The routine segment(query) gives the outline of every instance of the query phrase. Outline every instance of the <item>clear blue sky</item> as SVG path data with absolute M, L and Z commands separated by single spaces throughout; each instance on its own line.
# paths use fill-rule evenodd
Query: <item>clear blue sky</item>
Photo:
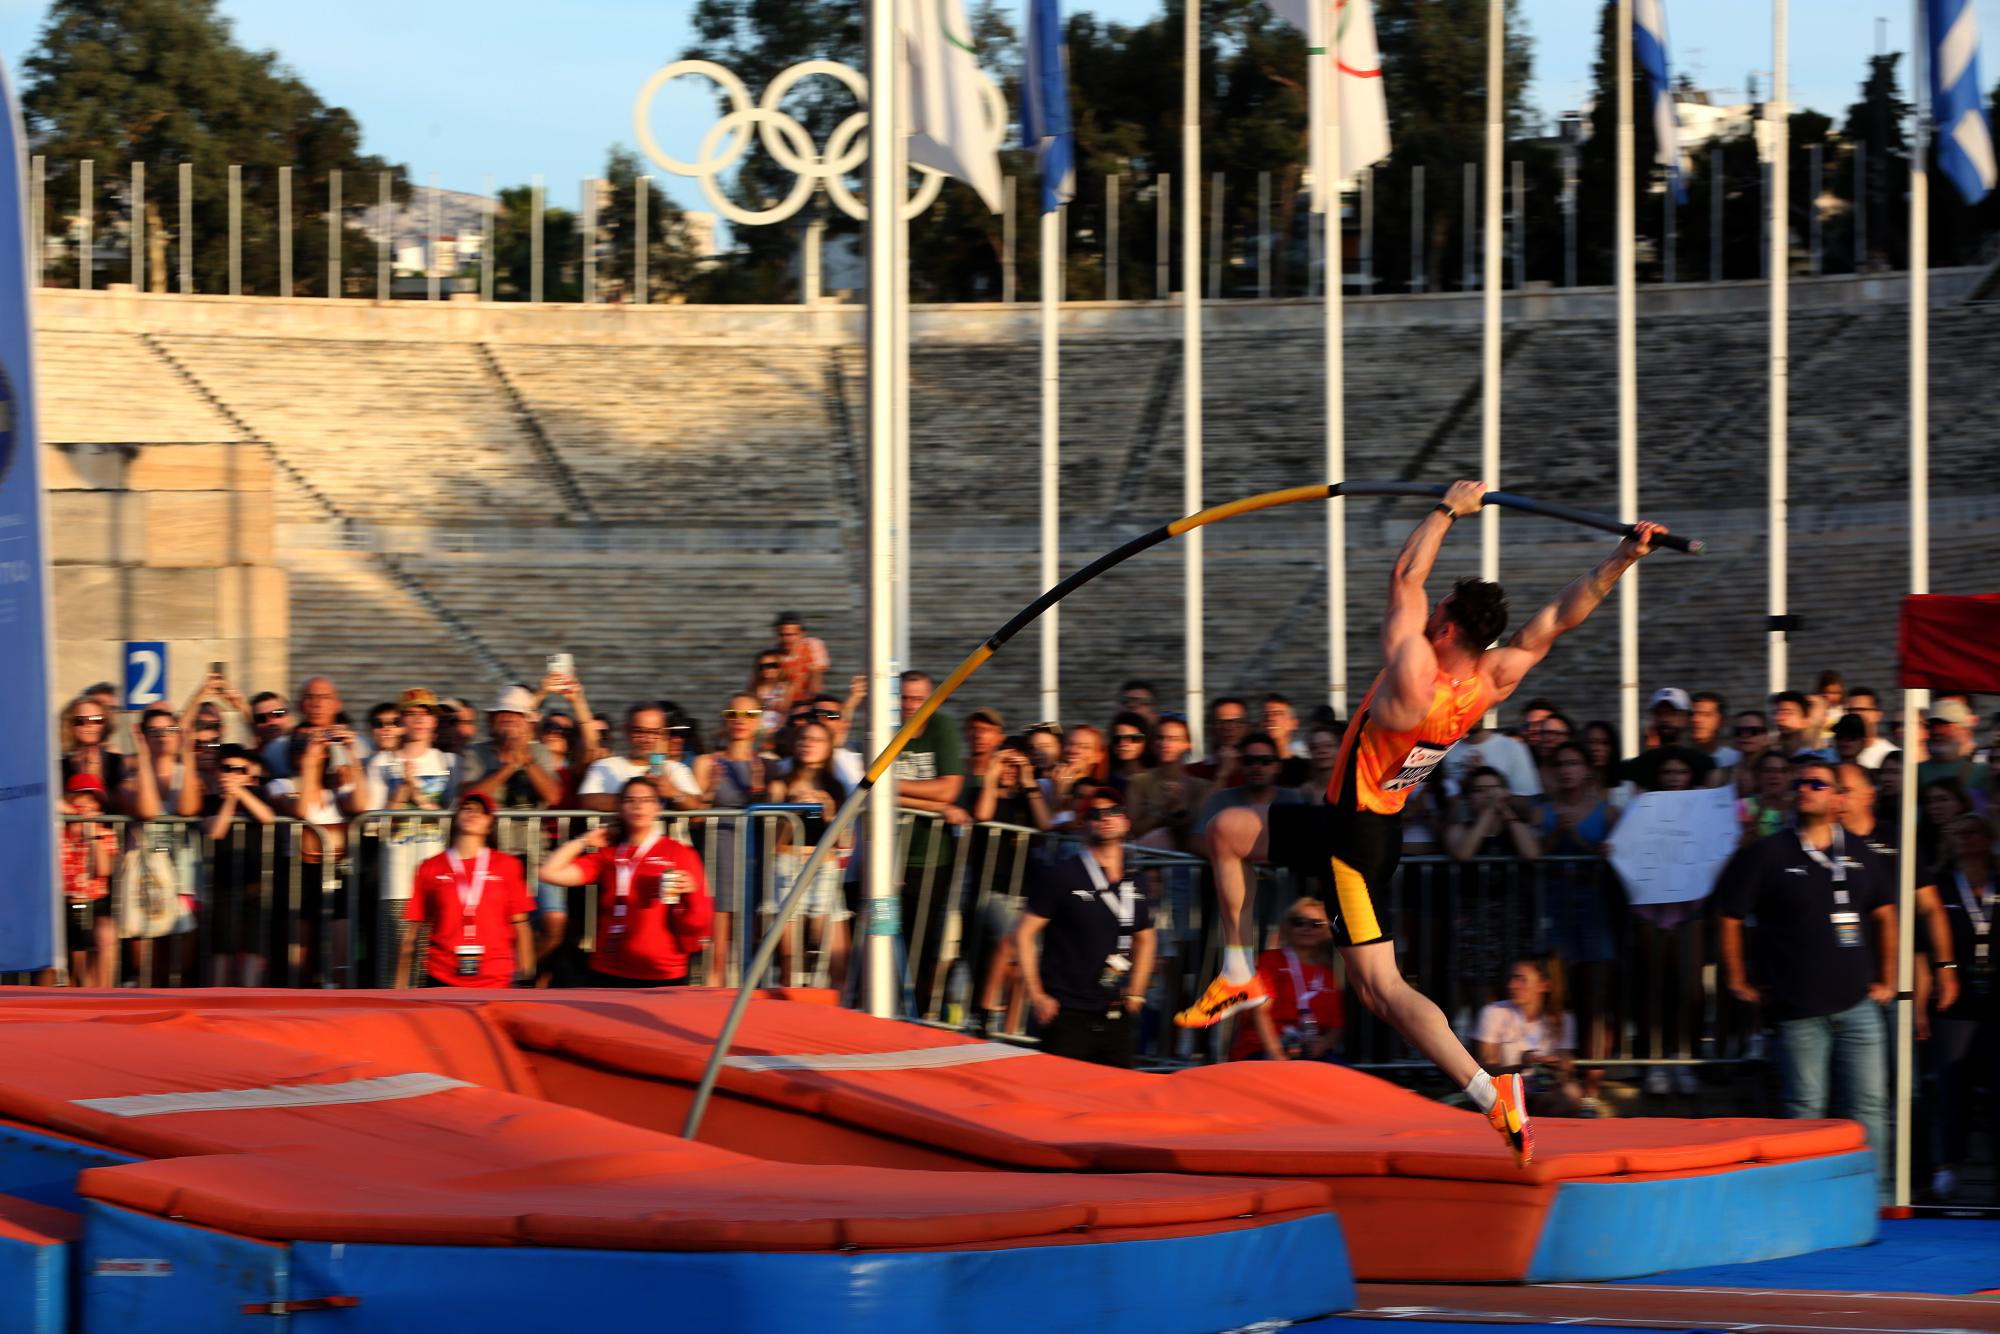
M 599 173 L 611 143 L 632 144 L 631 106 L 650 73 L 686 46 L 693 0 L 424 0 L 342 0 L 334 5 L 290 0 L 221 0 L 244 43 L 274 49 L 329 102 L 350 108 L 364 128 L 368 149 L 408 164 L 415 180 L 477 192 L 488 177 L 507 185 L 544 173 L 552 201 L 573 203 L 580 179 Z M 1910 28 L 1911 0 L 1792 0 L 1791 101 L 1838 116 L 1854 98 L 1881 17 L 1888 17 L 1888 50 L 1905 49 Z M 1769 5 L 1750 0 L 1666 0 L 1674 62 L 1704 87 L 1734 93 L 1771 64 Z M 1573 106 L 1587 93 L 1596 8 L 1584 0 L 1520 0 L 1535 43 L 1533 101 L 1550 113 Z M 691 157 L 713 114 L 705 84 L 689 79 L 660 101 L 657 124 L 668 149 Z M 0 0 L 0 54 L 12 72 L 36 41 L 47 0 Z M 1980 74 L 1987 88 L 2000 76 L 2000 0 L 1977 0 L 1985 42 Z M 1161 0 L 1069 0 L 1068 7 L 1129 23 L 1159 11 Z M 691 182 L 662 181 L 684 204 L 698 201 Z

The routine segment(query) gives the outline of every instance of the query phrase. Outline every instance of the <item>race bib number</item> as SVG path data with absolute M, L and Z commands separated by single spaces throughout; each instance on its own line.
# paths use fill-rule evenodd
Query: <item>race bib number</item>
M 1382 785 L 1382 791 L 1389 792 L 1412 789 L 1426 781 L 1447 753 L 1450 747 L 1416 743 L 1412 748 L 1399 771 Z

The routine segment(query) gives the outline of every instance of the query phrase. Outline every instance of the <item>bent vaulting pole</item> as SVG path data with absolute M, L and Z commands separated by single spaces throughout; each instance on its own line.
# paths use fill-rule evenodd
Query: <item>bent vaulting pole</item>
M 1449 489 L 1443 485 L 1398 481 L 1349 481 L 1312 484 L 1263 493 L 1205 509 L 1144 533 L 1070 574 L 1027 605 L 960 663 L 872 760 L 864 777 L 842 805 L 800 870 L 745 973 L 688 1113 L 683 1132 L 684 1138 L 695 1138 L 723 1064 L 749 1002 L 774 957 L 778 945 L 830 851 L 856 819 L 869 794 L 908 743 L 923 732 L 930 718 L 956 690 L 1015 636 L 1070 593 L 1135 556 L 1169 540 L 1225 520 L 1294 503 L 1343 497 L 1402 496 L 1437 499 Z M 1609 516 L 1494 490 L 1485 494 L 1482 502 L 1625 536 L 1636 527 Z M 1660 539 L 1660 545 L 1694 555 L 1704 549 L 1701 541 L 1671 533 Z

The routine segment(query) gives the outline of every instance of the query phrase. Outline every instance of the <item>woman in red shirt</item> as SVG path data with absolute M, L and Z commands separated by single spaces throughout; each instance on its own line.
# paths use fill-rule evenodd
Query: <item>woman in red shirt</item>
M 85 819 L 63 824 L 60 869 L 65 900 L 71 986 L 107 988 L 115 984 L 118 939 L 109 896 L 111 878 L 116 867 L 118 836 L 113 827 L 88 819 L 103 814 L 107 804 L 105 783 L 95 772 L 78 772 L 67 777 L 62 812 Z
M 598 896 L 598 928 L 589 966 L 589 984 L 608 988 L 686 985 L 691 956 L 700 950 L 714 913 L 700 857 L 689 845 L 667 836 L 660 820 L 662 797 L 654 780 L 640 775 L 626 782 L 620 792 L 617 820 L 560 846 L 541 867 L 541 880 L 559 886 L 596 885 Z
M 1282 948 L 1261 953 L 1255 967 L 1271 999 L 1248 1015 L 1249 1022 L 1239 1022 L 1230 1059 L 1301 1059 L 1332 1060 L 1338 1049 L 1344 1020 L 1340 984 L 1325 960 L 1330 923 L 1325 903 L 1315 897 L 1300 897 L 1286 912 Z
M 494 821 L 493 801 L 481 793 L 462 796 L 454 816 L 451 848 L 418 864 L 404 915 L 408 923 L 429 923 L 431 931 L 425 962 L 425 985 L 504 989 L 533 974 L 535 957 L 528 918 L 536 906 L 526 887 L 520 859 L 489 847 Z M 402 942 L 396 978 L 408 978 L 416 935 L 410 931 Z

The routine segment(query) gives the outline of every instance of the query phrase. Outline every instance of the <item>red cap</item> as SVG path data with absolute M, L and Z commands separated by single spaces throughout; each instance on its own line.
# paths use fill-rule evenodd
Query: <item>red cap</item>
M 82 772 L 70 776 L 65 783 L 64 791 L 66 795 L 87 792 L 95 794 L 101 798 L 106 795 L 106 788 L 101 778 L 95 774 Z
M 492 815 L 496 813 L 495 805 L 491 798 L 483 793 L 473 792 L 461 796 L 458 803 L 460 809 L 468 805 L 476 805 L 483 809 L 487 814 Z

